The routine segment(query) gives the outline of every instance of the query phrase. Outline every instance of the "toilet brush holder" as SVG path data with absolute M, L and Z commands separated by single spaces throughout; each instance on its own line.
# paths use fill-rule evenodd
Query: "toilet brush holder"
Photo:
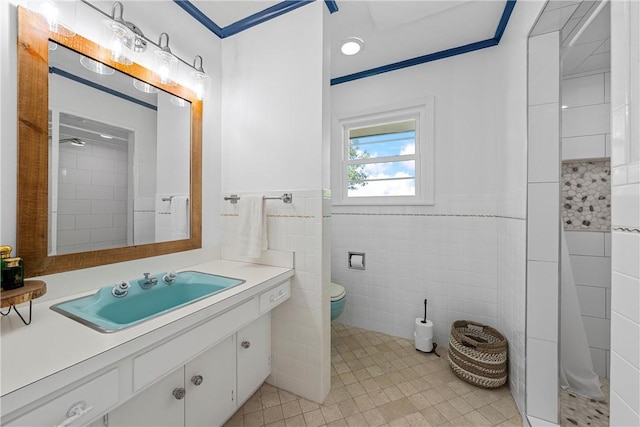
M 425 320 L 421 318 L 416 318 L 415 323 L 414 337 L 415 341 L 415 346 L 416 350 L 423 352 L 430 353 L 434 351 L 433 338 L 433 322 L 429 320 Z

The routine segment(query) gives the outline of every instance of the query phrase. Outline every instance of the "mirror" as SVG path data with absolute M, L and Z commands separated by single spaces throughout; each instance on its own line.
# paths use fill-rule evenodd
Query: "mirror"
M 202 103 L 190 89 L 177 85 L 163 84 L 155 73 L 137 64 L 123 65 L 112 60 L 109 51 L 78 35 L 70 36 L 49 31 L 46 19 L 20 6 L 18 36 L 18 157 L 18 204 L 17 249 L 25 264 L 25 276 L 30 277 L 194 249 L 201 247 L 201 145 Z M 79 66 L 81 62 L 105 69 L 112 75 L 101 75 Z M 143 94 L 133 86 L 160 89 Z

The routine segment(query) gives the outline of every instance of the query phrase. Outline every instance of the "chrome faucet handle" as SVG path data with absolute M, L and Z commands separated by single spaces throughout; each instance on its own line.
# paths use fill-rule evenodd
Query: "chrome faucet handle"
M 121 281 L 121 282 L 114 285 L 112 289 L 112 295 L 116 297 L 123 297 L 127 295 L 129 290 L 130 286 L 129 282 L 125 281 Z
M 177 276 L 177 273 L 174 271 L 168 271 L 163 277 L 163 282 L 168 285 L 172 285 L 174 283 Z
M 158 280 L 157 278 L 153 277 L 149 277 L 151 273 L 145 272 L 147 273 L 143 273 L 144 277 L 143 279 L 138 280 L 139 285 L 144 289 L 149 289 L 153 286 L 157 284 Z

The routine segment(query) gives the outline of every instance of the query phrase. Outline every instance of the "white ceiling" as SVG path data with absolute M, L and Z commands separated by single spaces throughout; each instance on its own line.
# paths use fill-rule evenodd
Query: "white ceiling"
M 562 42 L 562 72 L 564 76 L 601 71 L 606 71 L 610 69 L 610 3 L 608 2 L 599 10 L 602 0 L 561 0 L 549 2 L 536 23 L 532 32 L 533 36 L 560 30 Z
M 332 47 L 331 78 L 338 77 L 476 42 L 493 38 L 506 4 L 506 0 L 458 0 L 430 1 L 337 0 L 338 11 L 329 16 Z M 241 0 L 231 1 L 191 0 L 192 4 L 219 26 L 223 28 L 276 4 L 281 1 L 249 1 Z M 340 41 L 353 36 L 364 39 L 365 47 L 360 54 L 348 57 L 339 52 Z

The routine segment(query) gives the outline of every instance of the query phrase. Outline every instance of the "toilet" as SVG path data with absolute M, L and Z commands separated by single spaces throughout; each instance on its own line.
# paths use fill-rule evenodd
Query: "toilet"
M 345 306 L 346 300 L 346 292 L 344 287 L 338 284 L 331 282 L 330 290 L 331 298 L 331 320 L 336 319 L 343 311 Z

